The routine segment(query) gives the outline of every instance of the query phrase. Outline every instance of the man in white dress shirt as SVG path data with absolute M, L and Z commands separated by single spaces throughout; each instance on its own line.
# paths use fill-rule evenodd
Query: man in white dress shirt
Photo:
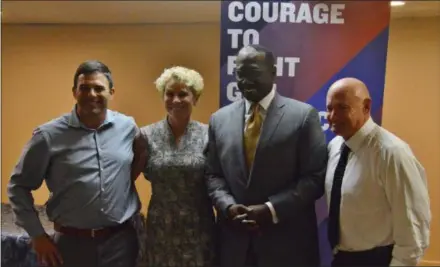
M 335 82 L 330 88 L 327 95 L 328 120 L 332 131 L 337 135 L 329 144 L 329 158 L 326 176 L 326 192 L 329 205 L 329 221 L 328 228 L 329 240 L 334 252 L 333 266 L 416 266 L 429 244 L 430 222 L 431 218 L 429 198 L 424 168 L 415 157 L 407 143 L 375 123 L 370 117 L 371 101 L 367 87 L 364 83 L 354 78 L 345 78 Z

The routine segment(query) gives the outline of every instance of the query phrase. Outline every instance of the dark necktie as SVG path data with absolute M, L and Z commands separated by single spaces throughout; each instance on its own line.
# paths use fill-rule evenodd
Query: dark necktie
M 333 185 L 332 185 L 330 205 L 329 217 L 328 226 L 328 236 L 332 250 L 339 244 L 340 231 L 340 225 L 339 221 L 340 217 L 340 212 L 341 190 L 342 182 L 347 163 L 350 150 L 344 143 L 341 148 L 340 158 L 334 173 Z

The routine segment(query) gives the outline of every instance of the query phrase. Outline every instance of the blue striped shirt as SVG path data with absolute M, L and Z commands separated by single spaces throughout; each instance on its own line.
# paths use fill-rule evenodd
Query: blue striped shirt
M 36 128 L 31 139 L 26 145 L 18 162 L 13 171 L 8 187 L 8 195 L 16 217 L 16 224 L 24 228 L 32 238 L 45 232 L 35 210 L 31 191 L 39 188 L 44 180 L 50 192 L 49 199 L 46 204 L 47 214 L 50 220 L 65 226 L 88 229 L 92 229 L 115 225 L 124 222 L 140 209 L 140 202 L 134 184 L 131 179 L 131 166 L 133 158 L 133 142 L 138 128 L 133 118 L 114 111 L 108 110 L 105 122 L 97 129 L 89 129 L 81 123 L 74 108 L 72 112 L 44 124 Z

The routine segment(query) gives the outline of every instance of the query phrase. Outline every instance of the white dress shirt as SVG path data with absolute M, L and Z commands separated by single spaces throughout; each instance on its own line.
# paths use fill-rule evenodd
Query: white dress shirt
M 266 117 L 267 111 L 268 108 L 274 98 L 275 94 L 275 89 L 272 89 L 272 91 L 262 99 L 259 103 L 261 107 L 260 110 L 259 110 L 263 120 L 263 124 Z M 246 126 L 251 115 L 251 111 L 250 108 L 252 103 L 246 99 L 245 100 L 245 124 L 244 131 L 246 128 Z M 269 202 L 264 203 L 268 206 L 272 215 L 273 223 L 278 223 L 278 218 L 276 214 L 275 210 L 271 202 Z
M 431 214 L 427 184 L 424 168 L 415 157 L 407 144 L 396 136 L 373 122 L 371 117 L 360 130 L 345 143 L 351 150 L 343 179 L 341 191 L 340 224 L 340 243 L 337 249 L 345 251 L 362 251 L 376 247 L 394 244 L 393 255 L 391 266 L 416 266 L 429 244 Z M 330 204 L 330 199 L 334 173 L 340 157 L 340 149 L 344 141 L 342 137 L 337 136 L 329 144 L 329 159 L 326 177 L 326 189 L 327 203 Z

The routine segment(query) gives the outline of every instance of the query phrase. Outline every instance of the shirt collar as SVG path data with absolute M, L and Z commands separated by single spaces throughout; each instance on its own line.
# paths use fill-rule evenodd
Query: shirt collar
M 268 108 L 275 96 L 275 89 L 273 88 L 270 92 L 270 93 L 265 96 L 259 103 L 261 107 L 264 111 L 267 111 Z M 246 114 L 248 114 L 252 103 L 249 100 L 245 99 L 245 102 Z
M 71 112 L 69 120 L 69 126 L 77 128 L 83 127 L 81 128 L 87 128 L 80 120 L 76 111 L 76 105 L 75 105 Z M 106 118 L 101 126 L 113 123 L 114 119 L 114 115 L 112 110 L 107 109 L 106 114 Z
M 373 121 L 371 117 L 367 120 L 367 121 L 351 138 L 346 141 L 345 140 L 346 145 L 350 148 L 351 151 L 355 152 L 360 149 L 364 141 L 376 127 L 376 123 Z

